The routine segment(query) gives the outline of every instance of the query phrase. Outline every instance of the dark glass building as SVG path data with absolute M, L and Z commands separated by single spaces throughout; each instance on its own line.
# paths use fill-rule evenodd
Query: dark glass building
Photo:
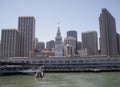
M 77 48 L 78 50 L 77 43 L 77 31 L 72 30 L 67 32 L 67 37 L 74 37 L 76 40 L 76 45 L 75 54 L 77 54 Z
M 77 32 L 72 30 L 67 32 L 67 37 L 71 36 L 75 38 L 77 41 Z

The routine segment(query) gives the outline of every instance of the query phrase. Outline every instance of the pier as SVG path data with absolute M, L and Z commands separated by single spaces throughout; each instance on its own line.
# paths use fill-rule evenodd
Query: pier
M 13 67 L 6 67 L 6 72 L 7 72 L 11 73 L 12 71 L 9 70 L 13 70 L 13 72 L 19 73 L 32 73 L 36 72 L 33 70 L 29 70 L 33 68 L 33 67 L 36 68 L 34 67 L 44 66 L 44 72 L 103 72 L 116 71 L 120 71 L 120 57 L 114 58 L 41 58 L 43 59 L 37 58 L 6 58 L 2 59 L 1 57 L 0 62 L 0 67 L 2 67 L 7 65 L 10 66 L 16 66 L 12 68 Z M 0 68 L 0 73 L 1 73 L 5 72 Z M 26 72 L 25 70 L 26 68 Z

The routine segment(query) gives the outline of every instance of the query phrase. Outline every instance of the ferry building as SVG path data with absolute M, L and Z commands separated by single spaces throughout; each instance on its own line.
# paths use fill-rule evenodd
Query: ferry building
M 60 27 L 58 27 L 57 36 L 56 34 L 55 41 L 55 56 L 58 57 L 62 57 L 63 55 L 63 44 L 60 30 Z

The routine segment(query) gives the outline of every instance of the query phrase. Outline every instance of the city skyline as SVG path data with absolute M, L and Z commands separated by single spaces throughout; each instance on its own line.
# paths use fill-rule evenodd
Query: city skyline
M 120 1 L 118 0 L 115 1 L 111 0 L 107 1 L 101 0 L 102 1 L 94 0 L 90 1 L 84 0 L 65 0 L 67 1 L 61 0 L 50 0 L 52 1 L 46 0 L 35 0 L 37 1 L 31 0 L 25 0 L 27 1 L 22 0 L 18 1 L 14 0 L 9 1 L 5 0 L 1 0 L 0 3 L 0 10 L 2 14 L 1 13 L 0 20 L 0 30 L 6 28 L 17 28 L 18 26 L 18 17 L 21 16 L 34 16 L 36 20 L 36 31 L 35 36 L 40 40 L 38 41 L 43 41 L 45 42 L 51 40 L 55 40 L 56 32 L 57 32 L 58 22 L 61 24 L 59 24 L 61 31 L 61 32 L 63 39 L 67 36 L 66 35 L 67 31 L 73 30 L 77 31 L 78 35 L 78 41 L 81 41 L 81 33 L 84 32 L 93 30 L 97 31 L 98 35 L 98 37 L 100 36 L 99 33 L 99 22 L 98 18 L 102 8 L 107 8 L 108 10 L 113 16 L 116 20 L 116 29 L 119 34 L 120 32 L 120 16 L 119 18 L 120 13 L 118 11 L 119 7 L 120 9 L 119 3 Z M 0 33 L 0 39 L 1 37 L 1 31 Z

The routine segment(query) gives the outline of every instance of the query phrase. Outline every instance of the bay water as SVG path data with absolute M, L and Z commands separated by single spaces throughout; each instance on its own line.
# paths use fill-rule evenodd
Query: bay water
M 45 77 L 41 79 L 34 78 L 33 76 L 29 75 L 16 75 L 4 76 L 0 76 L 0 87 L 120 87 L 120 72 L 102 72 L 100 73 L 45 73 Z

